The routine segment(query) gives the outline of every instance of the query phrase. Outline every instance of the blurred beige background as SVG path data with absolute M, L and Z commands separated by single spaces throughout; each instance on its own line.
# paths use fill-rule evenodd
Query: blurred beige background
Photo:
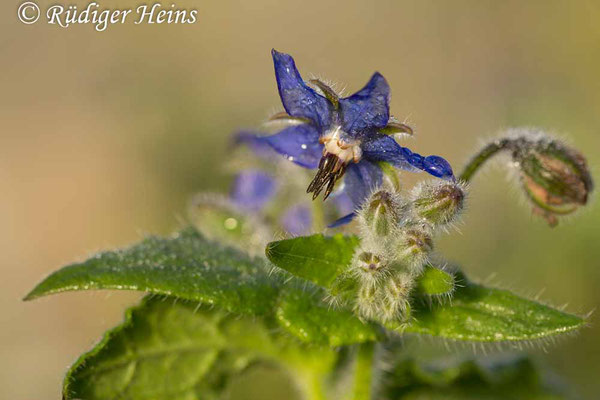
M 226 188 L 228 176 L 219 167 L 227 156 L 227 138 L 236 128 L 256 126 L 278 102 L 269 50 L 273 47 L 293 54 L 303 75 L 312 73 L 344 83 L 350 92 L 361 87 L 375 69 L 383 73 L 392 86 L 392 112 L 416 125 L 418 137 L 406 144 L 416 151 L 447 156 L 457 170 L 481 141 L 507 126 L 536 125 L 564 135 L 586 154 L 595 172 L 600 161 L 600 1 L 320 1 L 232 0 L 176 1 L 177 6 L 198 9 L 198 22 L 193 25 L 115 25 L 100 33 L 89 26 L 58 27 L 39 22 L 29 26 L 17 21 L 18 2 L 11 0 L 0 4 L 0 186 L 0 266 L 3 279 L 0 294 L 0 399 L 59 399 L 62 376 L 70 364 L 121 318 L 124 307 L 135 302 L 137 293 L 69 293 L 24 303 L 19 299 L 45 275 L 65 263 L 82 258 L 96 250 L 129 244 L 148 232 L 165 234 L 177 228 L 188 197 L 198 190 Z M 471 277 L 484 279 L 495 273 L 491 282 L 531 296 L 545 289 L 541 298 L 574 312 L 587 313 L 600 303 L 600 209 L 594 202 L 586 210 L 552 230 L 531 214 L 501 170 L 490 169 L 476 177 L 461 235 L 445 236 L 439 248 L 450 259 L 461 263 Z M 594 315 L 587 329 L 548 348 L 548 354 L 537 348 L 529 350 L 591 399 L 600 391 L 600 327 Z M 138 1 L 100 1 L 101 6 L 135 7 Z M 51 2 L 38 1 L 43 10 Z M 88 2 L 70 1 L 81 7 Z

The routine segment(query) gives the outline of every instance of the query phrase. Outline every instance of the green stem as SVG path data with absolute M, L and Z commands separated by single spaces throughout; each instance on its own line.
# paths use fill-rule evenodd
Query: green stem
M 370 400 L 372 394 L 374 361 L 375 349 L 375 343 L 371 342 L 360 344 L 355 367 L 354 383 L 351 400 Z
M 313 373 L 309 378 L 307 390 L 308 394 L 307 398 L 311 400 L 326 400 L 327 398 L 323 384 L 322 375 Z
M 317 199 L 312 201 L 313 217 L 313 232 L 321 232 L 325 227 L 325 219 L 324 215 L 323 202 L 319 200 L 321 199 Z
M 469 182 L 472 177 L 479 168 L 489 159 L 497 153 L 510 147 L 512 140 L 506 138 L 492 142 L 487 145 L 477 154 L 473 157 L 465 167 L 459 177 L 460 181 Z

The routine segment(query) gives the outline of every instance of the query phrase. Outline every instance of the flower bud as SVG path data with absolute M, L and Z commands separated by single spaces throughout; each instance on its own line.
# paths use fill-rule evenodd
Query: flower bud
M 413 286 L 414 281 L 410 274 L 404 273 L 399 273 L 390 276 L 378 286 L 365 285 L 360 287 L 357 294 L 355 309 L 362 318 L 373 320 L 377 320 L 384 323 L 394 320 L 406 319 L 405 318 L 410 309 L 409 296 Z
M 359 288 L 357 295 L 355 307 L 355 311 L 359 314 L 360 317 L 370 320 L 377 318 L 379 313 L 380 309 L 381 302 L 378 295 L 379 293 L 379 288 L 374 286 L 368 285 L 364 285 Z
M 395 319 L 401 319 L 406 316 L 407 310 L 409 307 L 409 297 L 413 284 L 413 278 L 408 274 L 396 274 L 387 281 L 383 289 L 382 314 L 383 323 Z
M 528 197 L 533 203 L 534 211 L 544 217 L 551 226 L 557 225 L 557 216 L 571 213 L 586 203 L 593 186 L 592 180 L 584 157 L 577 151 L 555 140 L 545 137 L 536 141 L 522 141 L 522 147 L 514 149 L 513 157 L 519 169 L 522 185 Z
M 369 252 L 364 252 L 358 255 L 358 260 L 359 264 L 362 269 L 366 272 L 370 271 L 374 272 L 378 270 L 382 267 L 381 262 L 381 258 L 376 255 Z
M 396 195 L 386 190 L 380 190 L 373 193 L 368 199 L 360 213 L 360 219 L 365 228 L 375 235 L 383 237 L 390 234 L 398 219 L 398 214 L 399 202 Z
M 465 196 L 465 188 L 460 182 L 427 182 L 416 187 L 412 194 L 412 204 L 414 212 L 417 216 L 433 226 L 443 226 L 448 224 L 455 220 L 463 208 Z
M 383 262 L 383 257 L 368 251 L 358 252 L 353 261 L 351 269 L 360 282 L 361 286 L 373 286 L 377 285 L 387 277 L 387 263 Z
M 427 260 L 429 255 L 433 250 L 433 240 L 429 230 L 417 225 L 402 228 L 398 232 L 394 242 L 394 246 L 396 253 L 396 260 L 399 260 L 403 265 L 407 266 L 409 271 L 413 273 L 419 273 Z

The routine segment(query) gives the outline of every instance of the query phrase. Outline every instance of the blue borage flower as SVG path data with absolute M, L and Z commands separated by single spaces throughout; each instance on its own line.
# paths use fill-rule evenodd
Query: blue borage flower
M 251 169 L 237 174 L 234 180 L 230 193 L 229 198 L 234 205 L 242 212 L 250 214 L 258 214 L 262 212 L 275 197 L 279 188 L 279 184 L 274 177 L 267 173 L 256 169 Z M 311 210 L 306 206 L 301 204 L 297 204 L 285 210 L 280 219 L 281 227 L 292 236 L 298 236 L 309 233 L 312 225 L 312 217 Z
M 331 194 L 337 181 L 344 176 L 344 191 L 357 209 L 374 188 L 382 184 L 383 176 L 380 163 L 388 163 L 397 168 L 409 171 L 421 170 L 439 178 L 454 180 L 451 165 L 441 157 L 433 155 L 424 157 L 398 144 L 390 134 L 400 132 L 411 133 L 410 128 L 390 117 L 389 109 L 390 89 L 388 83 L 380 73 L 376 72 L 361 90 L 348 97 L 340 98 L 329 86 L 318 80 L 304 81 L 297 69 L 293 58 L 289 55 L 272 50 L 275 71 L 279 94 L 286 112 L 277 114 L 272 119 L 288 121 L 290 125 L 272 136 L 242 133 L 236 139 L 258 149 L 267 145 L 293 162 L 304 167 L 318 170 L 307 190 L 315 199 L 324 189 L 324 200 Z M 353 218 L 351 214 L 337 221 L 334 226 L 347 222 Z
M 276 180 L 268 174 L 259 170 L 247 170 L 236 175 L 229 196 L 233 203 L 241 210 L 252 213 L 256 213 L 262 210 L 275 195 L 278 189 Z

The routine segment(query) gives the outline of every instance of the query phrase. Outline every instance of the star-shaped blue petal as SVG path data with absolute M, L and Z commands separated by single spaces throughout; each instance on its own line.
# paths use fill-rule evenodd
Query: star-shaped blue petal
M 355 137 L 370 133 L 378 129 L 384 128 L 387 124 L 390 116 L 389 111 L 390 88 L 386 80 L 381 74 L 377 72 L 371 78 L 364 88 L 352 95 L 348 97 L 340 99 L 339 103 L 342 128 L 349 136 Z
M 236 141 L 247 144 L 252 147 L 255 152 L 260 152 L 267 146 L 284 156 L 289 160 L 303 167 L 311 169 L 317 168 L 322 155 L 323 147 L 319 142 L 320 134 L 316 127 L 310 124 L 304 124 L 290 126 L 284 129 L 275 135 L 267 136 L 260 135 L 259 133 L 246 132 L 242 132 L 237 135 Z
M 278 89 L 281 100 L 286 111 L 290 116 L 301 118 L 305 118 L 309 120 L 318 127 L 327 127 L 330 123 L 331 114 L 330 109 L 331 105 L 327 99 L 319 94 L 304 82 L 297 69 L 294 60 L 290 55 L 278 52 L 273 49 L 272 53 Z

